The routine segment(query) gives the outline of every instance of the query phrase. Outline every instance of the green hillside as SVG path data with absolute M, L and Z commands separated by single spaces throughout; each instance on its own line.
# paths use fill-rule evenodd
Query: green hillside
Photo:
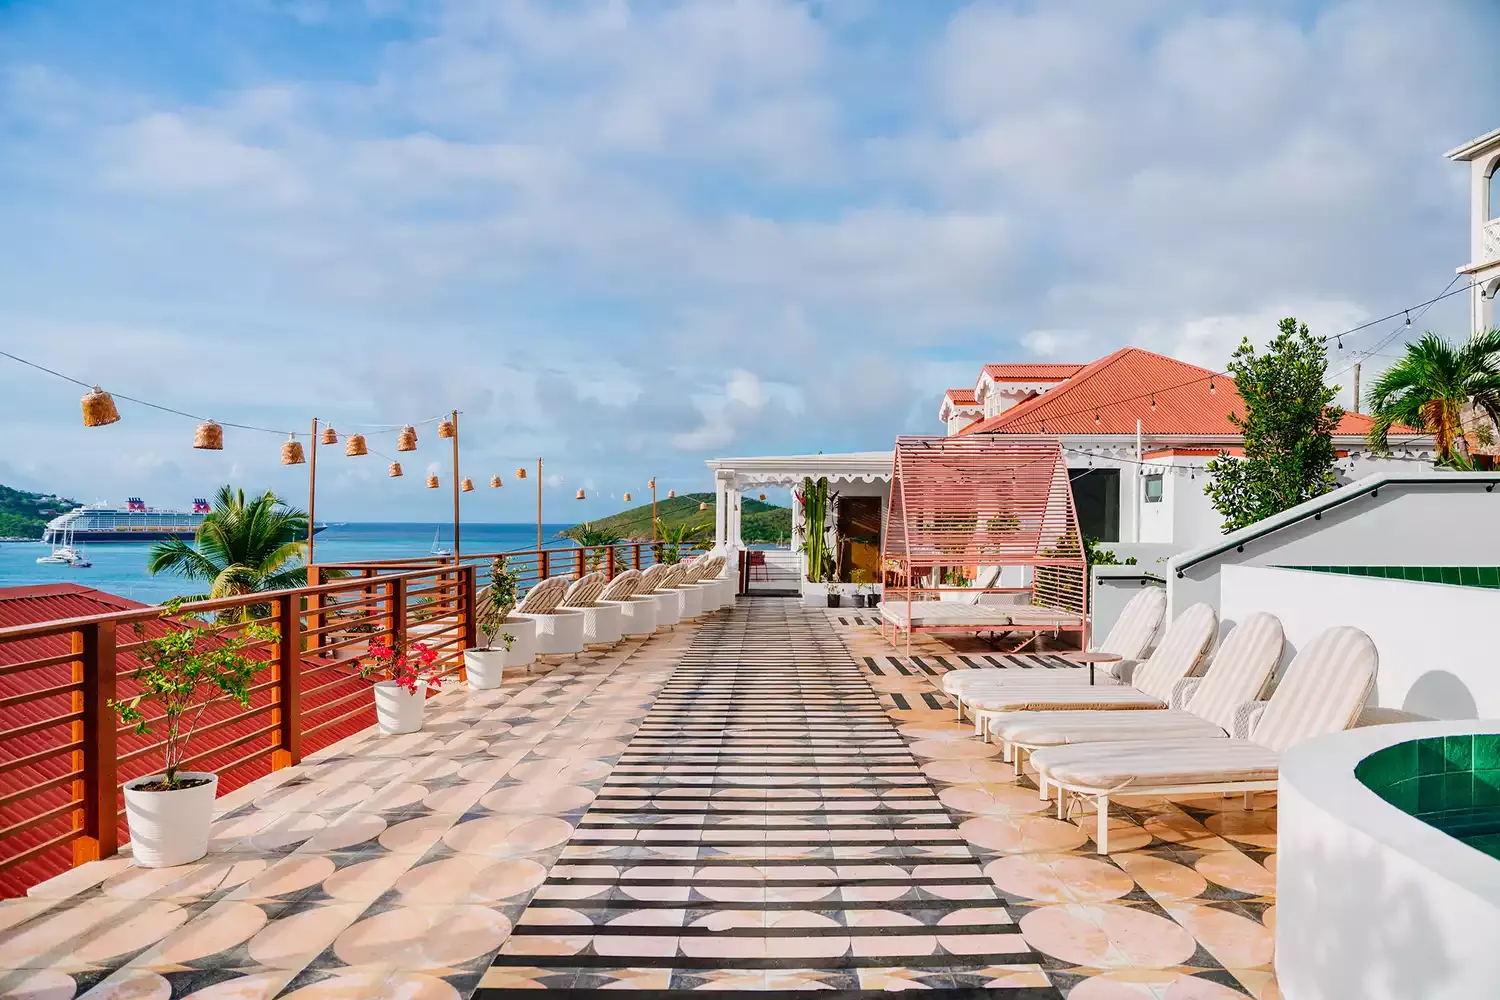
M 748 543 L 769 543 L 782 541 L 789 537 L 791 529 L 791 510 L 747 497 L 742 500 L 741 517 L 743 538 Z M 657 516 L 666 526 L 673 527 L 685 524 L 705 526 L 707 534 L 712 537 L 715 514 L 714 494 L 708 493 L 695 493 L 657 501 Z M 620 534 L 622 540 L 648 540 L 652 538 L 651 507 L 650 503 L 590 522 L 593 526 L 612 529 Z M 574 528 L 561 532 L 563 537 L 573 537 Z M 708 505 L 706 510 L 698 509 L 703 502 Z
M 57 514 L 71 509 L 76 505 L 74 501 L 64 498 L 18 490 L 0 485 L 0 537 L 11 538 L 41 538 L 46 522 Z

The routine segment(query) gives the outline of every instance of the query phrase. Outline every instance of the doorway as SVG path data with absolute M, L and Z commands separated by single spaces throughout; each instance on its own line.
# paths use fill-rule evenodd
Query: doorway
M 1082 536 L 1104 542 L 1119 542 L 1119 519 L 1120 469 L 1089 468 L 1068 470 Z

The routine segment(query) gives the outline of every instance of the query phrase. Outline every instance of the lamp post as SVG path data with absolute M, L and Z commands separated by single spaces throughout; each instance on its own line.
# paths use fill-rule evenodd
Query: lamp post
M 543 477 L 543 460 L 540 456 L 537 461 L 537 546 L 539 554 L 543 548 L 543 529 L 542 525 L 543 509 L 543 497 L 542 493 Z
M 657 531 L 657 509 L 656 480 L 653 476 L 648 484 L 652 492 L 652 524 L 653 544 L 658 540 Z
M 314 546 L 315 520 L 316 477 L 319 421 L 315 416 L 311 422 L 311 453 L 309 465 L 309 491 L 306 564 L 310 566 L 314 563 L 313 552 Z
M 455 564 L 459 563 L 461 554 L 460 541 L 460 495 L 458 411 L 454 409 L 451 414 L 451 419 L 453 427 L 452 444 L 453 516 L 453 554 Z

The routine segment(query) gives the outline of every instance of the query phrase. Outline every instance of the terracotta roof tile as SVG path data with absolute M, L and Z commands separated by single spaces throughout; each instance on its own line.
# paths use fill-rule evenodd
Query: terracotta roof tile
M 1086 366 L 1075 364 L 1045 363 L 1006 363 L 983 365 L 983 373 L 996 380 L 1033 382 L 1042 381 L 1061 381 L 1071 377 Z
M 944 395 L 947 400 L 957 405 L 979 405 L 972 388 L 949 388 Z

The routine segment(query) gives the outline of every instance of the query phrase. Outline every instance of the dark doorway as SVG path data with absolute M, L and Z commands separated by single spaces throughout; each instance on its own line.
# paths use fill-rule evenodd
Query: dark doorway
M 846 497 L 840 497 L 837 506 L 837 537 L 840 550 L 839 569 L 840 583 L 874 583 L 880 580 L 881 527 L 883 502 L 879 497 Z
M 1088 469 L 1073 469 L 1069 471 L 1080 528 L 1085 537 L 1108 542 L 1119 542 L 1119 516 L 1120 470 L 1092 468 Z

